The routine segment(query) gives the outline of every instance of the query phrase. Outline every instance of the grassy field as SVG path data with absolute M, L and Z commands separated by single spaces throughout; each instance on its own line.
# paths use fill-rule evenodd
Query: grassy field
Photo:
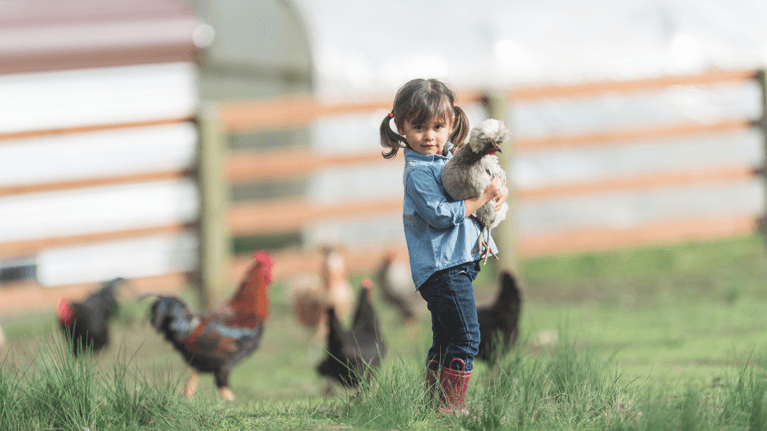
M 126 300 L 113 327 L 113 346 L 91 362 L 75 362 L 62 353 L 61 338 L 51 313 L 2 324 L 9 341 L 0 369 L 0 425 L 5 429 L 348 429 L 767 429 L 767 383 L 765 379 L 767 300 L 767 259 L 761 239 L 755 236 L 718 242 L 529 260 L 522 264 L 521 285 L 523 292 L 522 335 L 518 347 L 493 369 L 478 362 L 469 393 L 473 419 L 436 417 L 423 396 L 421 364 L 430 340 L 428 316 L 422 316 L 420 327 L 404 328 L 388 306 L 376 301 L 390 351 L 377 378 L 359 391 L 349 392 L 327 383 L 313 369 L 322 356 L 322 346 L 311 346 L 308 333 L 291 318 L 283 284 L 272 288 L 273 312 L 260 349 L 236 368 L 230 378 L 237 401 L 232 405 L 222 402 L 209 375 L 202 378 L 198 395 L 190 402 L 178 395 L 189 373 L 180 356 L 147 325 L 147 305 Z M 493 300 L 496 286 L 490 270 L 482 272 L 476 285 L 479 304 Z M 20 407 L 67 412 L 53 422 L 50 413 L 38 414 Z M 370 274 L 354 274 L 354 283 Z M 13 416 L 22 409 L 26 416 Z

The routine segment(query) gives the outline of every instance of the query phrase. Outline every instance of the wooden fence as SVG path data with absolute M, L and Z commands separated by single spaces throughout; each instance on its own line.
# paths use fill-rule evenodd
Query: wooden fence
M 181 170 L 80 181 L 0 188 L 0 196 L 195 176 L 198 182 L 201 198 L 200 225 L 185 223 L 123 231 L 0 243 L 0 258 L 34 254 L 47 247 L 92 243 L 158 233 L 175 233 L 199 227 L 200 255 L 199 277 L 203 303 L 209 302 L 207 295 L 226 290 L 242 275 L 250 261 L 249 256 L 230 256 L 231 237 L 298 231 L 318 219 L 348 219 L 387 214 L 399 218 L 403 199 L 374 199 L 341 205 L 320 205 L 301 198 L 285 198 L 245 202 L 229 202 L 229 190 L 233 185 L 269 182 L 312 173 L 325 168 L 375 163 L 392 163 L 383 159 L 377 143 L 371 142 L 370 151 L 354 154 L 320 154 L 305 150 L 249 152 L 230 152 L 227 138 L 233 133 L 305 126 L 316 120 L 344 114 L 390 109 L 391 97 L 364 103 L 327 104 L 308 98 L 215 103 L 203 106 L 196 119 L 184 118 L 164 120 L 156 124 L 196 120 L 199 127 L 199 163 L 196 171 Z M 606 229 L 562 232 L 545 235 L 526 236 L 524 232 L 514 235 L 502 224 L 494 234 L 505 253 L 504 266 L 512 266 L 516 258 L 588 249 L 594 250 L 643 244 L 684 241 L 746 234 L 757 229 L 760 220 L 749 217 L 675 221 L 619 230 Z M 493 92 L 459 91 L 459 104 L 486 103 L 492 117 L 505 118 L 509 103 L 555 98 L 580 98 L 609 92 L 624 94 L 665 89 L 672 86 L 705 85 L 758 81 L 762 90 L 762 107 L 765 103 L 765 72 L 748 70 L 711 72 L 697 75 L 614 82 L 602 82 L 534 88 L 521 88 Z M 660 127 L 604 131 L 565 136 L 548 136 L 537 138 L 514 138 L 510 154 L 546 149 L 618 145 L 626 142 L 739 131 L 754 127 L 767 131 L 764 110 L 760 118 L 732 120 L 707 125 L 683 124 Z M 763 172 L 765 167 L 743 166 L 716 170 L 679 172 L 512 191 L 511 202 L 560 197 L 589 193 L 640 189 L 685 184 L 741 180 Z M 32 281 L 0 288 L 0 304 L 12 304 L 13 310 L 50 307 L 54 297 L 79 297 L 96 285 L 85 284 L 49 289 Z M 290 249 L 275 251 L 275 276 L 280 278 L 320 266 L 317 252 Z M 173 292 L 196 278 L 197 274 L 180 273 L 134 280 L 137 291 Z M 378 263 L 384 251 L 378 246 L 373 246 L 347 254 L 350 271 L 371 271 Z M 100 126 L 0 135 L 0 141 L 19 138 L 153 125 L 153 122 Z
M 206 286 L 220 285 L 220 280 L 235 280 L 245 269 L 249 258 L 227 255 L 228 237 L 297 231 L 318 219 L 348 219 L 388 213 L 397 218 L 401 211 L 402 199 L 358 201 L 351 204 L 322 206 L 297 197 L 251 202 L 228 203 L 226 196 L 230 186 L 242 183 L 268 182 L 311 173 L 330 167 L 385 163 L 376 142 L 371 142 L 370 151 L 351 154 L 323 154 L 302 150 L 228 153 L 227 136 L 232 133 L 306 126 L 317 120 L 340 115 L 390 109 L 391 101 L 391 97 L 361 103 L 327 104 L 308 98 L 233 102 L 207 106 L 200 120 L 203 138 L 206 142 L 200 170 L 201 178 L 212 179 L 203 189 L 202 236 L 202 277 Z M 592 229 L 531 236 L 512 234 L 511 229 L 501 224 L 494 234 L 506 257 L 502 266 L 513 267 L 518 258 L 579 250 L 596 250 L 647 244 L 709 239 L 747 234 L 757 229 L 760 220 L 751 216 L 720 219 L 676 220 L 625 229 Z M 496 92 L 459 91 L 459 104 L 484 103 L 493 118 L 505 118 L 509 103 L 527 102 L 551 98 L 572 99 L 610 93 L 626 94 L 661 90 L 675 86 L 701 86 L 758 81 L 764 95 L 765 75 L 763 71 L 717 71 L 694 75 L 611 82 L 598 82 L 534 88 L 518 88 Z M 755 127 L 765 130 L 765 118 L 763 113 L 759 118 L 730 120 L 712 124 L 683 123 L 669 126 L 600 131 L 581 134 L 512 139 L 511 153 L 517 154 L 544 149 L 610 146 L 639 141 L 740 131 Z M 517 202 L 590 193 L 643 189 L 687 184 L 727 182 L 749 178 L 762 172 L 763 167 L 744 166 L 702 171 L 680 171 L 618 179 L 529 189 L 512 190 L 512 200 Z M 313 252 L 297 251 L 281 253 L 275 270 L 282 276 L 301 269 L 318 267 L 318 256 Z M 350 268 L 355 271 L 372 271 L 384 251 L 372 244 L 370 248 L 349 253 Z

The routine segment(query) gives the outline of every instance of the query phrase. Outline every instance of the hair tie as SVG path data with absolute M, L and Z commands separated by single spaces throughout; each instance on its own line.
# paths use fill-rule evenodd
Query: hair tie
M 391 118 L 395 117 L 394 116 L 394 114 L 390 112 L 389 111 L 388 116 Z

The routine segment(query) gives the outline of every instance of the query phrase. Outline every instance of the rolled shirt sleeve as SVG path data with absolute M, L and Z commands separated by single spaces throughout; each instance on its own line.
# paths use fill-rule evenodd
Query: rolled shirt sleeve
M 405 192 L 411 198 L 414 205 L 429 225 L 437 229 L 445 229 L 462 223 L 465 218 L 465 203 L 461 200 L 453 200 L 448 197 L 439 179 L 434 176 L 432 172 L 421 170 L 412 170 L 407 177 L 405 187 Z

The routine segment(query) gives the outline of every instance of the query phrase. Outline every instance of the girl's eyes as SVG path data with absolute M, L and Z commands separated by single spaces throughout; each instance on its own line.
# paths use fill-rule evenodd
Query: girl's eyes
M 445 127 L 445 125 L 441 124 L 437 124 L 433 126 L 435 127 L 434 128 L 438 130 Z M 416 125 L 415 124 L 414 129 L 419 130 L 423 130 L 425 126 L 421 125 Z

